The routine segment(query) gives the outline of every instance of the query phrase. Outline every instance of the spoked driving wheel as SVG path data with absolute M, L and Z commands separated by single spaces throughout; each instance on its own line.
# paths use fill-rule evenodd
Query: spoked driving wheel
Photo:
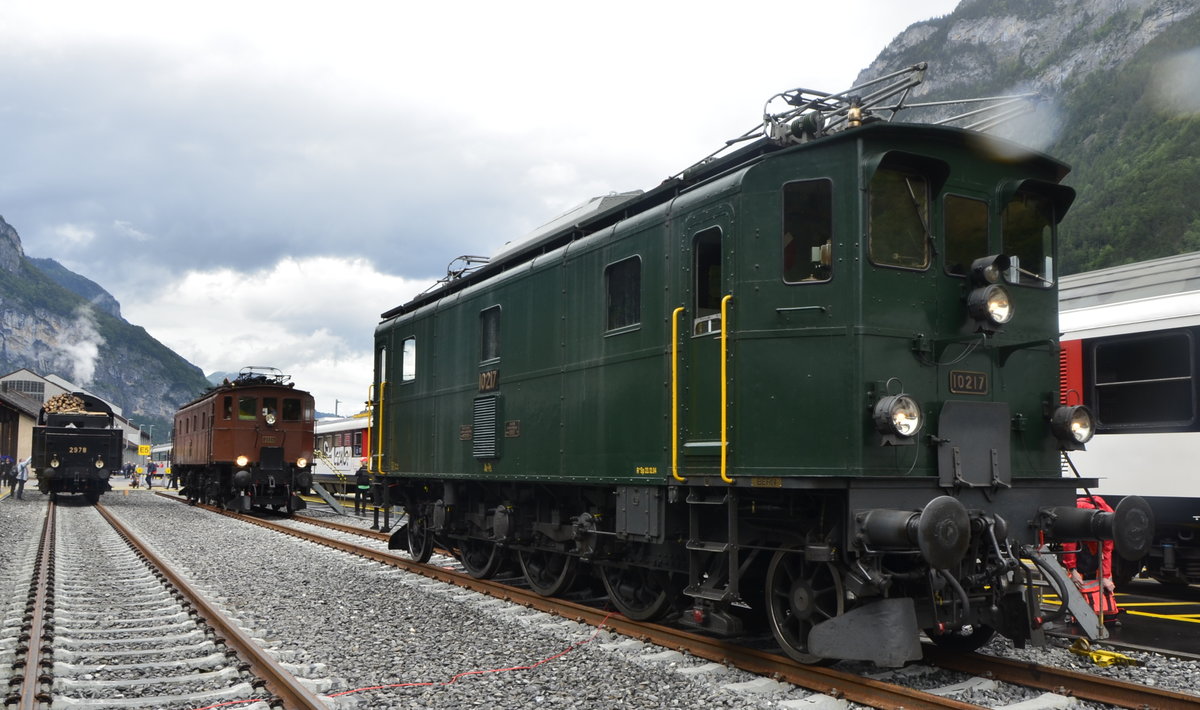
M 433 533 L 427 526 L 424 517 L 410 515 L 406 528 L 408 541 L 408 550 L 413 560 L 420 563 L 428 562 L 432 555 L 433 547 Z
M 628 618 L 637 621 L 649 621 L 661 618 L 671 610 L 675 599 L 675 587 L 669 573 L 637 567 L 602 566 L 601 571 L 601 578 L 610 599 L 616 609 Z
M 578 559 L 573 556 L 563 553 L 541 550 L 520 550 L 518 554 L 518 561 L 525 579 L 535 593 L 549 597 L 559 596 L 570 588 L 575 579 Z
M 815 625 L 839 615 L 844 611 L 842 578 L 832 563 L 806 561 L 802 549 L 785 549 L 775 553 L 768 567 L 766 582 L 766 607 L 768 622 L 774 637 L 788 656 L 802 663 L 813 664 L 824 659 L 808 652 L 808 634 Z
M 503 552 L 500 546 L 491 541 L 470 538 L 461 541 L 457 557 L 459 561 L 470 576 L 477 579 L 488 579 L 494 577 L 501 567 L 503 560 Z

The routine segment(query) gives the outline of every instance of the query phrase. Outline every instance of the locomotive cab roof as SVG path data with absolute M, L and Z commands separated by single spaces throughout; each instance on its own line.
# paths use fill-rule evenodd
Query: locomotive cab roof
M 592 198 L 490 257 L 459 257 L 468 267 L 458 270 L 448 269 L 447 276 L 416 298 L 380 314 L 383 321 L 408 313 L 469 286 L 665 203 L 697 187 L 746 168 L 779 151 L 801 150 L 871 136 L 880 141 L 907 141 L 924 137 L 984 146 L 990 144 L 1000 153 L 1017 157 L 1012 162 L 1033 161 L 1049 167 L 1047 171 L 1060 181 L 1070 168 L 1050 156 L 983 132 L 1014 116 L 1032 109 L 1042 97 L 1032 94 L 922 103 L 908 102 L 910 91 L 921 83 L 927 65 L 920 63 L 834 94 L 798 88 L 777 94 L 766 101 L 763 123 L 726 143 L 713 153 L 647 191 L 636 190 Z M 948 106 L 980 103 L 985 107 L 923 123 L 907 123 L 892 120 L 903 110 L 939 111 Z M 1038 189 L 1063 209 L 1074 200 L 1073 189 L 1053 182 L 1039 182 Z M 1028 186 L 1028 182 L 1010 186 L 1011 193 Z M 772 105 L 783 103 L 787 108 L 772 113 Z

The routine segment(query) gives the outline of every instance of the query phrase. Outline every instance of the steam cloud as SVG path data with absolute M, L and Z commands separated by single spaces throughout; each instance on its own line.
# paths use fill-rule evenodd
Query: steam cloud
M 60 347 L 58 353 L 59 359 L 72 369 L 72 380 L 77 384 L 85 386 L 91 384 L 95 374 L 100 347 L 106 343 L 99 334 L 92 309 L 89 305 L 80 305 L 75 312 L 75 319 L 65 334 L 66 344 Z

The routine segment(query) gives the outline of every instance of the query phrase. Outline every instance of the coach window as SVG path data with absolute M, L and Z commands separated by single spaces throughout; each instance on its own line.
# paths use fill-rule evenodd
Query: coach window
M 1116 338 L 1096 341 L 1093 352 L 1094 389 L 1093 397 L 1098 423 L 1098 431 L 1131 430 L 1175 430 L 1191 427 L 1195 422 L 1194 345 L 1188 331 L 1166 331 L 1142 336 Z
M 913 269 L 926 269 L 929 263 L 929 187 L 925 177 L 912 171 L 881 166 L 872 177 L 869 188 L 869 254 L 872 262 L 879 265 Z
M 302 408 L 300 399 L 294 398 L 284 398 L 283 403 L 282 416 L 284 421 L 300 421 L 302 414 Z
M 605 270 L 606 297 L 607 303 L 607 330 L 611 331 L 636 325 L 641 322 L 640 301 L 641 279 L 641 257 L 635 256 L 609 265 Z
M 232 417 L 232 396 L 225 396 L 223 399 L 223 418 L 226 420 L 230 420 Z
M 480 314 L 481 350 L 480 360 L 484 362 L 500 358 L 500 320 L 501 310 L 498 305 L 484 310 Z
M 353 436 L 353 455 L 357 457 L 362 455 L 362 432 L 355 432 Z
M 721 232 L 719 228 L 713 227 L 701 232 L 695 236 L 693 243 L 694 290 L 694 316 L 693 335 L 701 335 L 720 330 L 720 308 L 722 284 L 722 266 Z
M 1053 205 L 1049 197 L 1019 191 L 1005 207 L 1002 217 L 1003 253 L 1011 258 L 1011 267 L 1007 275 L 1007 281 L 1024 285 L 1048 287 L 1053 284 L 1052 260 L 1055 218 Z
M 402 346 L 402 351 L 401 374 L 402 382 L 409 382 L 415 380 L 416 366 L 416 345 L 415 338 L 410 337 L 404 340 Z
M 974 260 L 988 255 L 988 205 L 985 201 L 954 195 L 947 195 L 943 202 L 943 226 L 945 238 L 945 249 L 944 266 L 948 274 L 963 276 L 967 275 Z
M 826 179 L 787 183 L 783 188 L 783 221 L 782 230 L 783 278 L 786 283 L 806 283 L 827 281 L 831 278 L 832 256 L 832 182 Z
M 256 419 L 257 415 L 256 397 L 249 397 L 243 396 L 238 398 L 238 420 L 252 421 Z

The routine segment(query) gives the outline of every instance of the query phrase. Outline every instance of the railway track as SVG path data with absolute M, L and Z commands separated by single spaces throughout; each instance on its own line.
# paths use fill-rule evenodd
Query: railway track
M 324 709 L 330 707 L 290 672 L 257 645 L 239 627 L 208 602 L 103 507 L 62 506 L 49 503 L 36 559 L 31 568 L 28 597 L 12 661 L 14 672 L 4 707 L 25 710 L 58 707 L 183 708 L 230 706 L 260 710 L 271 707 Z
M 521 587 L 492 580 L 479 580 L 446 565 L 417 563 L 403 556 L 379 548 L 379 541 L 387 542 L 388 534 L 337 522 L 301 516 L 285 523 L 213 510 L 267 528 L 528 607 L 595 626 L 603 626 L 615 632 L 670 649 L 677 649 L 714 662 L 725 664 L 840 699 L 880 708 L 981 708 L 948 696 L 913 689 L 900 684 L 874 679 L 838 669 L 799 665 L 778 654 L 661 625 L 635 622 L 596 607 L 559 599 L 548 599 Z M 1115 707 L 1176 709 L 1200 707 L 1200 697 L 1048 666 L 1013 661 L 980 654 L 951 654 L 932 646 L 927 646 L 926 663 L 991 682 L 1002 682 Z M 303 529 L 309 526 L 338 531 L 336 538 Z M 371 539 L 374 544 L 362 544 L 346 536 Z

